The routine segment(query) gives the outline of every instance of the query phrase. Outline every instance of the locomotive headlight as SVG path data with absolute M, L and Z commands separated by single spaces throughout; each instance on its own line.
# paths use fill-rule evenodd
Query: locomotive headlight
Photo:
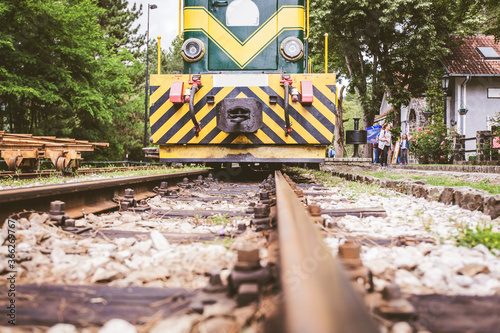
M 302 59 L 304 47 L 303 49 L 303 44 L 298 38 L 294 37 L 288 37 L 282 42 L 280 50 L 283 57 L 288 60 L 291 61 L 298 61 L 301 57 Z
M 183 58 L 187 61 L 190 62 L 195 62 L 201 59 L 204 55 L 205 51 L 205 47 L 202 41 L 198 39 L 194 38 L 189 38 L 191 39 L 186 40 L 183 45 L 181 49 Z

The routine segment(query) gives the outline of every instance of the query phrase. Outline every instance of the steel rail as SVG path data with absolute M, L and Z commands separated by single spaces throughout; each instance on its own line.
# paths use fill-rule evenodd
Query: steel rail
M 285 323 L 286 332 L 299 333 L 309 332 L 320 333 L 363 333 L 378 332 L 357 293 L 352 286 L 339 262 L 333 258 L 331 251 L 324 242 L 317 228 L 308 217 L 302 204 L 283 176 L 280 171 L 276 171 L 276 202 L 278 225 L 281 279 L 284 301 Z
M 126 177 L 96 181 L 63 184 L 4 190 L 0 190 L 0 226 L 8 216 L 26 210 L 45 211 L 49 211 L 51 201 L 60 200 L 65 202 L 66 214 L 73 218 L 78 218 L 83 216 L 82 208 L 87 213 L 94 213 L 117 208 L 118 204 L 113 198 L 124 195 L 124 191 L 129 188 L 133 189 L 135 198 L 138 200 L 157 195 L 152 190 L 163 181 L 168 181 L 170 185 L 176 184 L 184 178 L 193 179 L 200 175 L 207 174 L 211 170 L 199 170 L 146 176 Z
M 16 173 L 13 171 L 0 171 L 0 179 L 4 178 L 27 179 L 31 179 L 47 177 L 56 176 L 63 176 L 70 177 L 74 174 L 62 174 L 60 171 L 53 169 L 49 170 L 45 170 L 40 172 L 36 172 Z M 122 171 L 129 171 L 149 169 L 156 168 L 155 166 L 132 166 L 130 167 L 118 167 L 98 168 L 78 169 L 77 172 L 78 175 L 97 173 L 111 172 Z

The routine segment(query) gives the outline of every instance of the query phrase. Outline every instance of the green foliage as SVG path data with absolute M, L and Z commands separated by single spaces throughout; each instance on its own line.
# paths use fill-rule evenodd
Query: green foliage
M 452 158 L 453 149 L 452 144 L 452 136 L 456 133 L 452 130 L 450 134 L 447 133 L 447 129 L 443 123 L 438 122 L 429 125 L 425 128 L 420 127 L 411 133 L 410 150 L 419 161 L 420 164 L 439 163 L 449 163 Z
M 313 0 L 311 4 L 311 37 L 310 41 L 312 54 L 323 54 L 324 44 L 323 33 L 330 33 L 329 41 L 330 67 L 340 75 L 349 77 L 351 89 L 358 92 L 366 126 L 371 126 L 380 106 L 383 94 L 387 89 L 390 94 L 390 101 L 398 111 L 403 104 L 408 105 L 409 99 L 414 96 L 420 96 L 427 85 L 429 72 L 448 51 L 445 41 L 449 41 L 449 36 L 469 32 L 478 25 L 477 8 L 472 1 L 450 0 L 437 1 L 427 0 L 378 0 L 374 1 L 354 0 L 327 1 Z M 395 114 L 396 121 L 400 114 Z
M 463 228 L 460 232 L 456 237 L 458 247 L 459 246 L 465 246 L 470 248 L 480 244 L 482 244 L 491 250 L 495 248 L 496 249 L 500 250 L 500 233 L 493 231 L 492 225 L 487 225 L 483 226 L 477 225 L 475 230 L 468 227 Z
M 478 2 L 478 6 L 484 6 L 484 19 L 482 28 L 482 32 L 486 35 L 494 35 L 497 42 L 500 40 L 500 7 L 497 0 L 483 0 Z
M 221 225 L 226 225 L 231 222 L 230 221 L 228 218 L 229 215 L 227 213 L 222 215 L 220 214 L 210 216 L 209 219 L 211 220 L 212 224 Z

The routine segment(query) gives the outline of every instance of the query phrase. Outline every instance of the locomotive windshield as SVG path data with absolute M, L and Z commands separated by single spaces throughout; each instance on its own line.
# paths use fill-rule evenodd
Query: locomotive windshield
M 259 9 L 257 5 L 251 0 L 235 0 L 228 6 L 226 14 L 226 26 L 259 26 Z

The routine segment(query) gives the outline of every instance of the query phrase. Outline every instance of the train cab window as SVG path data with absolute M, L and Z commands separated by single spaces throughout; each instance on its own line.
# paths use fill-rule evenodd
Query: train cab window
M 226 14 L 226 26 L 259 26 L 259 9 L 253 1 L 249 0 L 235 0 L 229 4 Z

